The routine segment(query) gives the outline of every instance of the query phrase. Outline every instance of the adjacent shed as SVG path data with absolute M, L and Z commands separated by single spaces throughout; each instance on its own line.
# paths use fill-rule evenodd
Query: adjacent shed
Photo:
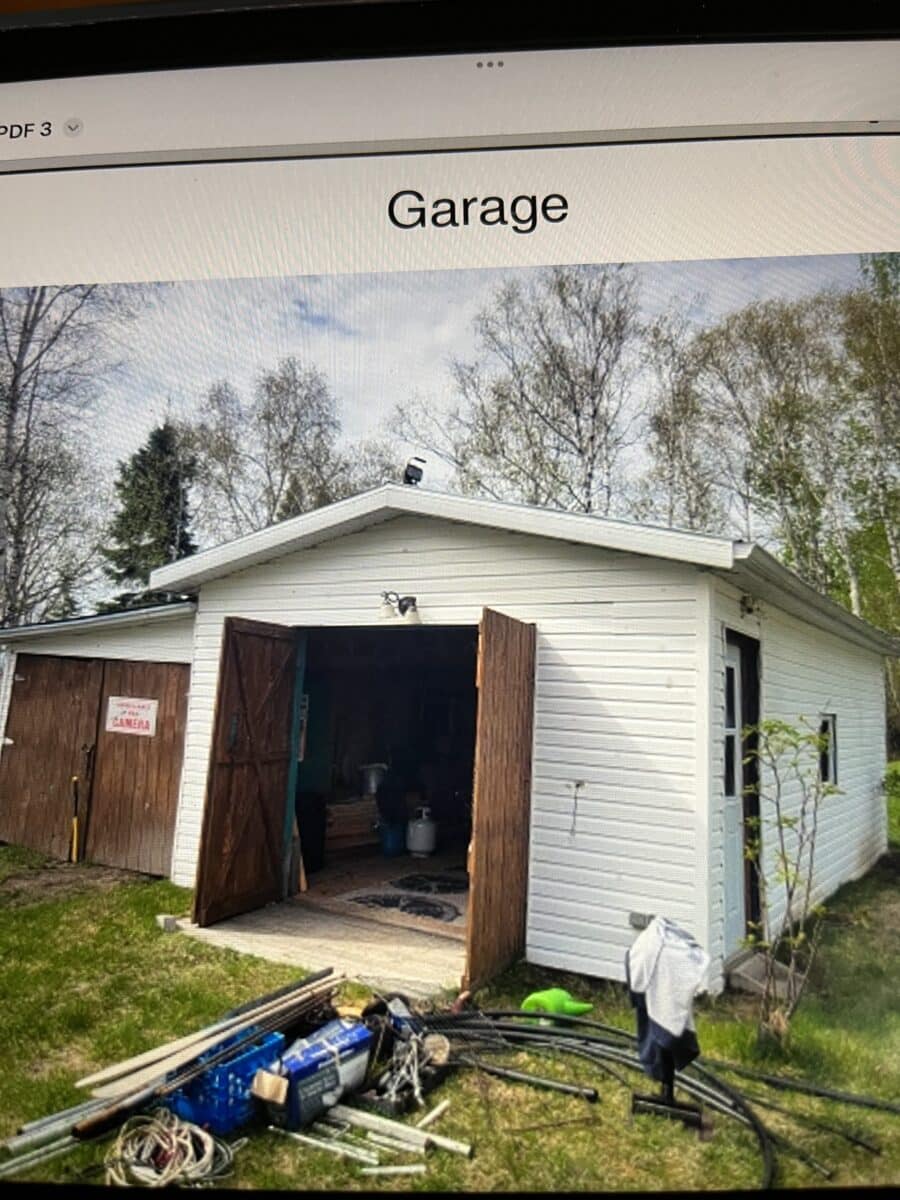
M 620 980 L 636 922 L 662 912 L 690 928 L 710 950 L 719 969 L 739 947 L 757 902 L 746 869 L 741 728 L 765 716 L 814 719 L 830 728 L 840 794 L 823 813 L 815 886 L 820 897 L 865 871 L 886 848 L 886 818 L 881 787 L 885 763 L 884 656 L 899 652 L 896 641 L 819 595 L 762 549 L 726 539 L 389 485 L 161 568 L 151 577 L 152 588 L 196 592 L 190 703 L 171 875 L 177 883 L 195 887 L 195 920 L 204 925 L 297 892 L 297 850 L 308 867 L 309 896 L 327 892 L 339 867 L 352 900 L 353 876 L 381 855 L 374 823 L 391 807 L 405 816 L 423 801 L 436 813 L 447 876 L 468 875 L 465 981 L 477 984 L 523 953 L 534 963 Z M 390 766 L 376 805 L 364 790 L 362 768 L 381 762 Z M 414 598 L 418 621 L 393 615 L 382 594 Z
M 159 875 L 169 874 L 179 789 L 192 653 L 194 604 L 181 603 L 126 612 L 61 621 L 0 631 L 3 650 L 0 689 L 0 838 L 64 859 L 71 853 L 72 814 L 78 805 L 80 855 L 99 863 Z

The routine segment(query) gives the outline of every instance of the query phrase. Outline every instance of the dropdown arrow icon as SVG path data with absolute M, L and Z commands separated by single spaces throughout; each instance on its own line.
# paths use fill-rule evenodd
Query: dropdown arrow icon
M 79 135 L 83 129 L 83 121 L 78 118 L 70 118 L 64 122 L 64 132 L 69 136 L 74 137 Z

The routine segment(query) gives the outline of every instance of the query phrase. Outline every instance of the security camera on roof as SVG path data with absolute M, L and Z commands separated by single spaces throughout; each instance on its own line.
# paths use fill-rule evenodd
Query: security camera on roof
M 409 485 L 415 485 L 419 483 L 423 476 L 423 468 L 425 464 L 425 460 L 417 456 L 413 456 L 408 461 L 405 468 L 403 476 L 403 483 Z

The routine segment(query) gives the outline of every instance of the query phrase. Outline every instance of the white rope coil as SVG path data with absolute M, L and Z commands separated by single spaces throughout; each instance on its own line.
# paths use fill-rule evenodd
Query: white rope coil
M 165 1108 L 158 1108 L 151 1113 L 134 1116 L 124 1123 L 105 1158 L 107 1184 L 115 1186 L 203 1186 L 230 1173 L 235 1151 L 245 1144 L 246 1138 L 232 1145 L 218 1139 L 194 1123 L 184 1120 Z

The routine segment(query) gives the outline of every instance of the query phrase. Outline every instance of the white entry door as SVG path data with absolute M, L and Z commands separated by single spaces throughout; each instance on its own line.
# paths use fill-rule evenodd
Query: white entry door
M 741 701 L 741 663 L 739 647 L 729 644 L 726 649 L 724 691 L 724 854 L 725 950 L 726 957 L 738 950 L 746 933 L 744 836 L 743 819 L 743 775 L 741 730 L 744 722 Z

